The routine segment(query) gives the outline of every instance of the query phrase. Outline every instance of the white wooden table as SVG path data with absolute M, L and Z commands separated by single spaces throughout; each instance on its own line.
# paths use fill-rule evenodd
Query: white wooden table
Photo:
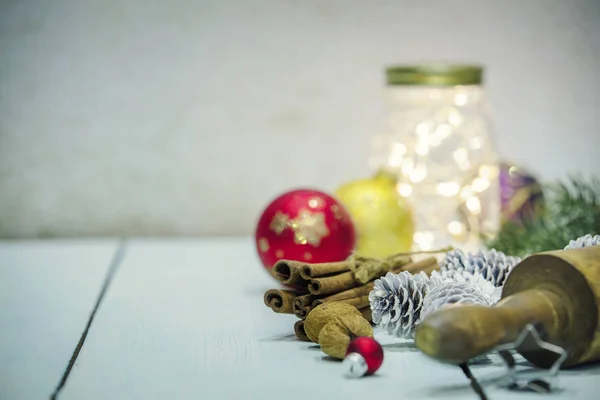
M 423 356 L 408 342 L 389 337 L 379 331 L 376 336 L 385 347 L 385 361 L 376 376 L 355 380 L 344 379 L 342 364 L 327 359 L 314 344 L 296 341 L 292 328 L 296 317 L 276 314 L 264 306 L 262 299 L 264 290 L 277 286 L 259 264 L 250 238 L 223 239 L 152 240 L 148 239 L 21 242 L 0 242 L 0 400 L 57 398 L 66 400 L 81 399 L 299 399 L 478 399 L 459 367 L 439 364 Z M 562 372 L 556 383 L 558 390 L 549 396 L 558 399 L 599 399 L 595 389 L 600 373 L 600 366 Z M 484 387 L 489 399 L 538 399 L 538 394 L 512 392 L 488 383 Z M 502 371 L 500 364 L 492 359 L 492 364 L 472 367 L 473 373 L 484 382 Z

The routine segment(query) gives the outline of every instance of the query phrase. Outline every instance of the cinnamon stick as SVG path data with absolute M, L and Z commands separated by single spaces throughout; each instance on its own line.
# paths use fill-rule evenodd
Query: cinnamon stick
M 357 255 L 353 260 L 354 264 L 350 268 L 354 275 L 355 280 L 362 284 L 364 284 L 378 278 L 394 269 L 399 268 L 413 261 L 409 257 L 396 255 L 388 257 L 384 260 L 379 260 L 374 258 Z
M 356 287 L 361 284 L 355 281 L 354 274 L 350 271 L 339 274 L 327 277 L 317 278 L 311 280 L 308 286 L 309 292 L 314 295 L 323 295 L 336 293 Z
M 306 306 L 299 306 L 298 307 L 296 303 L 294 303 L 293 310 L 294 315 L 303 320 L 307 317 L 309 312 L 314 308 L 312 304 L 310 304 Z
M 287 290 L 272 289 L 267 291 L 264 295 L 264 301 L 266 306 L 270 308 L 277 313 L 281 313 L 292 314 L 294 310 L 293 309 L 293 302 L 297 295 L 294 291 Z
M 310 342 L 310 340 L 306 334 L 306 333 L 304 329 L 304 320 L 298 320 L 294 325 L 294 331 L 296 335 L 299 340 L 304 341 Z
M 310 294 L 304 294 L 306 295 L 301 295 L 296 297 L 294 301 L 294 306 L 301 307 L 307 306 L 312 304 L 313 302 L 314 301 L 318 299 L 318 297 L 314 295 Z
M 347 261 L 341 261 L 339 262 L 324 263 L 310 264 L 304 264 L 300 271 L 301 277 L 307 280 L 327 275 L 338 274 L 350 270 L 350 263 Z
M 374 286 L 374 282 L 370 282 L 370 283 L 354 288 L 334 294 L 324 298 L 319 299 L 315 299 L 312 304 L 314 307 L 325 302 L 334 301 L 341 301 L 363 296 L 367 296 Z
M 293 306 L 293 312 L 297 317 L 301 319 L 305 319 L 310 311 L 314 308 L 313 302 L 318 299 L 318 297 L 310 294 L 305 295 L 297 296 L 294 301 Z
M 349 304 L 356 307 L 359 310 L 370 305 L 368 295 L 364 296 L 356 297 L 348 299 L 342 300 L 340 301 Z
M 272 267 L 272 272 L 275 278 L 284 285 L 288 285 L 298 287 L 305 287 L 308 285 L 309 281 L 305 279 L 300 275 L 300 271 L 304 263 L 296 261 L 288 260 L 280 260 Z
M 322 299 L 315 300 L 312 305 L 311 309 L 316 307 L 321 304 L 333 301 L 341 302 L 349 304 L 354 306 L 358 309 L 362 308 L 369 305 L 368 292 L 367 290 L 366 294 L 357 296 L 340 299 L 333 299 L 337 295 L 332 296 Z
M 374 286 L 374 282 L 373 281 L 363 285 L 352 288 L 333 294 L 323 298 L 318 298 L 314 300 L 312 304 L 313 308 L 320 304 L 330 301 L 341 301 L 351 299 L 356 297 L 367 296 Z M 393 273 L 398 273 L 402 271 L 406 267 L 412 266 L 412 265 L 417 263 L 413 263 L 405 266 L 398 267 L 390 272 Z M 419 266 L 416 266 L 416 270 L 414 266 L 410 268 L 416 273 Z M 438 265 L 436 264 L 434 267 Z
M 362 286 L 358 281 L 357 283 L 353 271 L 348 271 L 340 274 L 311 279 L 309 284 L 308 289 L 311 294 L 320 296 L 342 292 L 357 287 Z M 396 273 L 403 270 L 407 270 L 412 273 L 415 273 L 426 267 L 437 264 L 437 260 L 433 257 L 421 261 L 407 264 L 401 262 L 393 269 L 389 272 Z

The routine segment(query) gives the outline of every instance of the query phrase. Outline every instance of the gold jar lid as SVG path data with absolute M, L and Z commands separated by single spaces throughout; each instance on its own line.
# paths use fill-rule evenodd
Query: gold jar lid
M 405 85 L 421 85 L 444 86 L 469 85 L 481 85 L 483 78 L 483 67 L 476 65 L 468 65 L 438 63 L 434 64 L 410 65 L 397 65 L 386 68 L 386 75 L 388 86 Z

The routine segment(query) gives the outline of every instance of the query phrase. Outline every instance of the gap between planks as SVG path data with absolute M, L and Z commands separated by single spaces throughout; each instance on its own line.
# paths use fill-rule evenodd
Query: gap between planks
M 127 239 L 121 239 L 117 248 L 110 262 L 108 270 L 97 298 L 83 331 L 73 352 L 66 368 L 56 388 L 50 397 L 50 400 L 56 400 L 61 391 L 66 384 L 71 371 L 85 342 L 90 329 L 96 314 L 113 279 L 126 254 L 127 244 Z

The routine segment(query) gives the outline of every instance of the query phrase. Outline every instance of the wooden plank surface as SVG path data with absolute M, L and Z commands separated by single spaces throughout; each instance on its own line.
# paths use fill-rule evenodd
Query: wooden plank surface
M 230 399 L 243 398 L 299 400 L 328 398 L 337 399 L 394 398 L 419 399 L 478 399 L 459 367 L 439 364 L 423 356 L 409 343 L 378 332 L 377 336 L 385 347 L 385 361 L 377 376 L 355 380 L 344 379 L 342 364 L 327 359 L 314 344 L 296 341 L 291 330 L 296 317 L 275 314 L 262 304 L 262 295 L 266 289 L 276 286 L 260 266 L 250 239 L 215 239 L 166 241 L 140 240 L 130 242 L 127 253 L 99 310 L 90 333 L 60 398 L 66 400 L 89 399 Z M 592 398 L 592 382 L 600 370 L 594 367 L 586 371 L 561 375 L 560 389 L 552 398 Z M 532 399 L 531 393 L 509 392 L 489 385 L 486 390 L 491 399 Z M 481 378 L 502 372 L 497 359 L 490 364 L 472 367 L 474 374 Z
M 117 240 L 93 241 L 0 242 L 0 399 L 12 400 L 49 398 L 61 378 L 89 316 L 117 246 Z

